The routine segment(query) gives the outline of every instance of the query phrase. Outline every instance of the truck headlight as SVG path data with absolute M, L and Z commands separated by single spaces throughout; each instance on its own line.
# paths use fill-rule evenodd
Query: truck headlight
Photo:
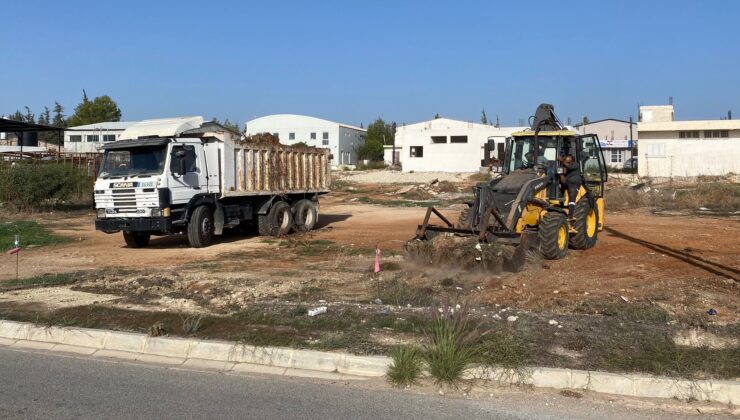
M 100 208 L 98 209 L 97 210 L 97 216 L 98 218 L 102 218 L 105 217 L 106 213 L 106 210 L 104 208 Z
M 153 208 L 151 211 L 151 216 L 154 217 L 161 217 L 162 213 L 161 209 L 157 208 Z

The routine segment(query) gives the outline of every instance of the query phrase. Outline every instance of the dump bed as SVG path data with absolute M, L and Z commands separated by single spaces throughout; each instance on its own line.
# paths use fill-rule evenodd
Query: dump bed
M 233 196 L 285 194 L 324 193 L 329 192 L 331 184 L 330 150 L 325 148 L 303 147 L 295 147 L 278 144 L 258 144 L 247 142 L 236 142 L 234 146 L 233 164 L 235 168 L 233 185 L 223 195 L 227 197 Z

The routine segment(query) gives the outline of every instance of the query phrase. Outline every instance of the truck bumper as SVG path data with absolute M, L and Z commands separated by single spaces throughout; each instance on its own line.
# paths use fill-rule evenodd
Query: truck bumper
M 172 222 L 170 218 L 166 217 L 161 217 L 157 218 L 100 218 L 95 220 L 95 228 L 106 233 L 113 233 L 121 231 L 136 232 L 152 232 L 156 231 L 163 232 L 167 232 L 171 230 Z

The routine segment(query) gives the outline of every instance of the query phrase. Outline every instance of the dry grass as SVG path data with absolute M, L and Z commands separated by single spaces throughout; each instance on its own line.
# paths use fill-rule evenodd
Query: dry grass
M 735 184 L 715 182 L 709 182 L 691 186 L 673 187 L 669 186 L 661 187 L 651 187 L 636 189 L 622 186 L 608 189 L 605 200 L 609 208 L 620 210 L 649 207 L 672 210 L 678 210 L 706 208 L 711 210 L 725 212 L 740 211 L 740 184 Z

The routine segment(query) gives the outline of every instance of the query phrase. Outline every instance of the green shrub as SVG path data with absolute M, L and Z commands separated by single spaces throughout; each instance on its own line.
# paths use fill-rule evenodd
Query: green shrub
M 87 171 L 68 164 L 58 163 L 33 163 L 19 162 L 14 164 L 0 164 L 0 201 L 8 203 L 20 210 L 31 210 L 43 204 L 55 204 L 72 200 L 88 199 L 92 194 L 93 179 L 87 175 Z
M 454 386 L 461 380 L 469 365 L 480 358 L 480 349 L 479 342 L 486 333 L 481 331 L 478 326 L 470 320 L 466 307 L 456 309 L 446 304 L 441 310 L 433 310 L 434 319 L 430 326 L 424 330 L 427 341 L 424 351 L 424 357 L 429 369 L 430 375 L 435 378 L 436 382 Z
M 413 346 L 399 346 L 394 348 L 391 354 L 392 362 L 387 371 L 387 376 L 390 383 L 398 387 L 402 387 L 415 384 L 421 375 L 423 370 L 423 361 L 421 353 L 417 347 Z

